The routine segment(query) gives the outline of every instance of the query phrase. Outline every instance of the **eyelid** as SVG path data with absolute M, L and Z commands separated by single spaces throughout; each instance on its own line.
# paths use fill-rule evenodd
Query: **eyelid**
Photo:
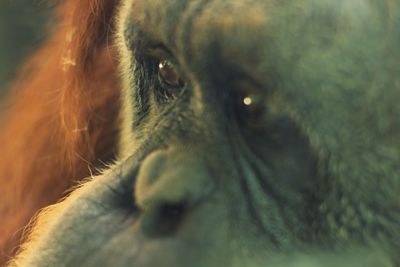
M 144 51 L 144 53 L 145 55 L 161 61 L 162 60 L 168 60 L 175 64 L 177 64 L 175 57 L 172 54 L 169 50 L 162 45 L 157 45 L 157 46 L 145 48 Z

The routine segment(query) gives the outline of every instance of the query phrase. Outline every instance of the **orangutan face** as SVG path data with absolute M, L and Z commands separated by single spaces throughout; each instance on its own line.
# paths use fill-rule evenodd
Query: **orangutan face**
M 390 1 L 327 0 L 282 1 L 268 0 L 198 1 L 178 0 L 124 0 L 120 8 L 117 37 L 123 93 L 123 119 L 119 162 L 99 176 L 84 184 L 63 201 L 43 214 L 26 249 L 15 261 L 15 266 L 97 266 L 170 267 L 189 266 L 198 267 L 241 266 L 252 267 L 275 266 L 394 266 L 398 262 L 400 223 L 400 175 L 399 170 L 400 148 L 400 74 L 400 36 L 399 3 Z M 391 5 L 388 16 L 388 1 Z

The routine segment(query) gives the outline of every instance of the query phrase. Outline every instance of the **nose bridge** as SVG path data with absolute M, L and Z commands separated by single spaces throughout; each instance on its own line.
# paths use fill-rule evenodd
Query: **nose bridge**
M 158 208 L 164 205 L 171 205 L 182 204 L 190 206 L 194 205 L 206 198 L 213 190 L 215 183 L 209 173 L 205 162 L 197 155 L 188 151 L 182 151 L 175 148 L 168 148 L 168 149 L 155 151 L 145 158 L 139 170 L 135 190 L 135 197 L 137 206 L 144 211 Z

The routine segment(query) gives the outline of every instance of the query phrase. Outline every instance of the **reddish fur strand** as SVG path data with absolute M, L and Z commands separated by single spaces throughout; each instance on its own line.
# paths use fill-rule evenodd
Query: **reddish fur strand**
M 47 42 L 26 65 L 19 80 L 14 87 L 14 91 L 8 102 L 10 106 L 1 121 L 0 144 L 3 156 L 0 162 L 0 216 L 2 220 L 0 227 L 0 265 L 11 257 L 18 246 L 23 228 L 39 209 L 57 201 L 74 182 L 90 175 L 90 171 L 113 159 L 117 136 L 119 97 L 119 88 L 115 69 L 116 65 L 112 46 L 109 39 L 112 34 L 112 19 L 118 0 L 69 0 L 58 7 L 59 25 Z

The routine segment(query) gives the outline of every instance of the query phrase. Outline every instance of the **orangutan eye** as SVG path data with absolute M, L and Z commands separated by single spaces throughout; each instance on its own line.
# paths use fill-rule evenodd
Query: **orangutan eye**
M 159 74 L 160 79 L 161 79 L 167 84 L 171 86 L 178 86 L 181 84 L 181 80 L 177 70 L 175 66 L 171 61 L 167 60 L 161 60 L 158 66 Z
M 158 65 L 158 77 L 160 81 L 163 86 L 164 92 L 165 93 L 167 97 L 176 97 L 181 93 L 182 89 L 184 86 L 184 82 L 181 77 L 176 66 L 172 61 L 168 60 L 161 60 Z
M 236 105 L 236 113 L 239 120 L 242 123 L 250 126 L 257 127 L 263 119 L 265 111 L 265 104 L 264 97 L 260 95 L 248 93 L 237 94 Z

